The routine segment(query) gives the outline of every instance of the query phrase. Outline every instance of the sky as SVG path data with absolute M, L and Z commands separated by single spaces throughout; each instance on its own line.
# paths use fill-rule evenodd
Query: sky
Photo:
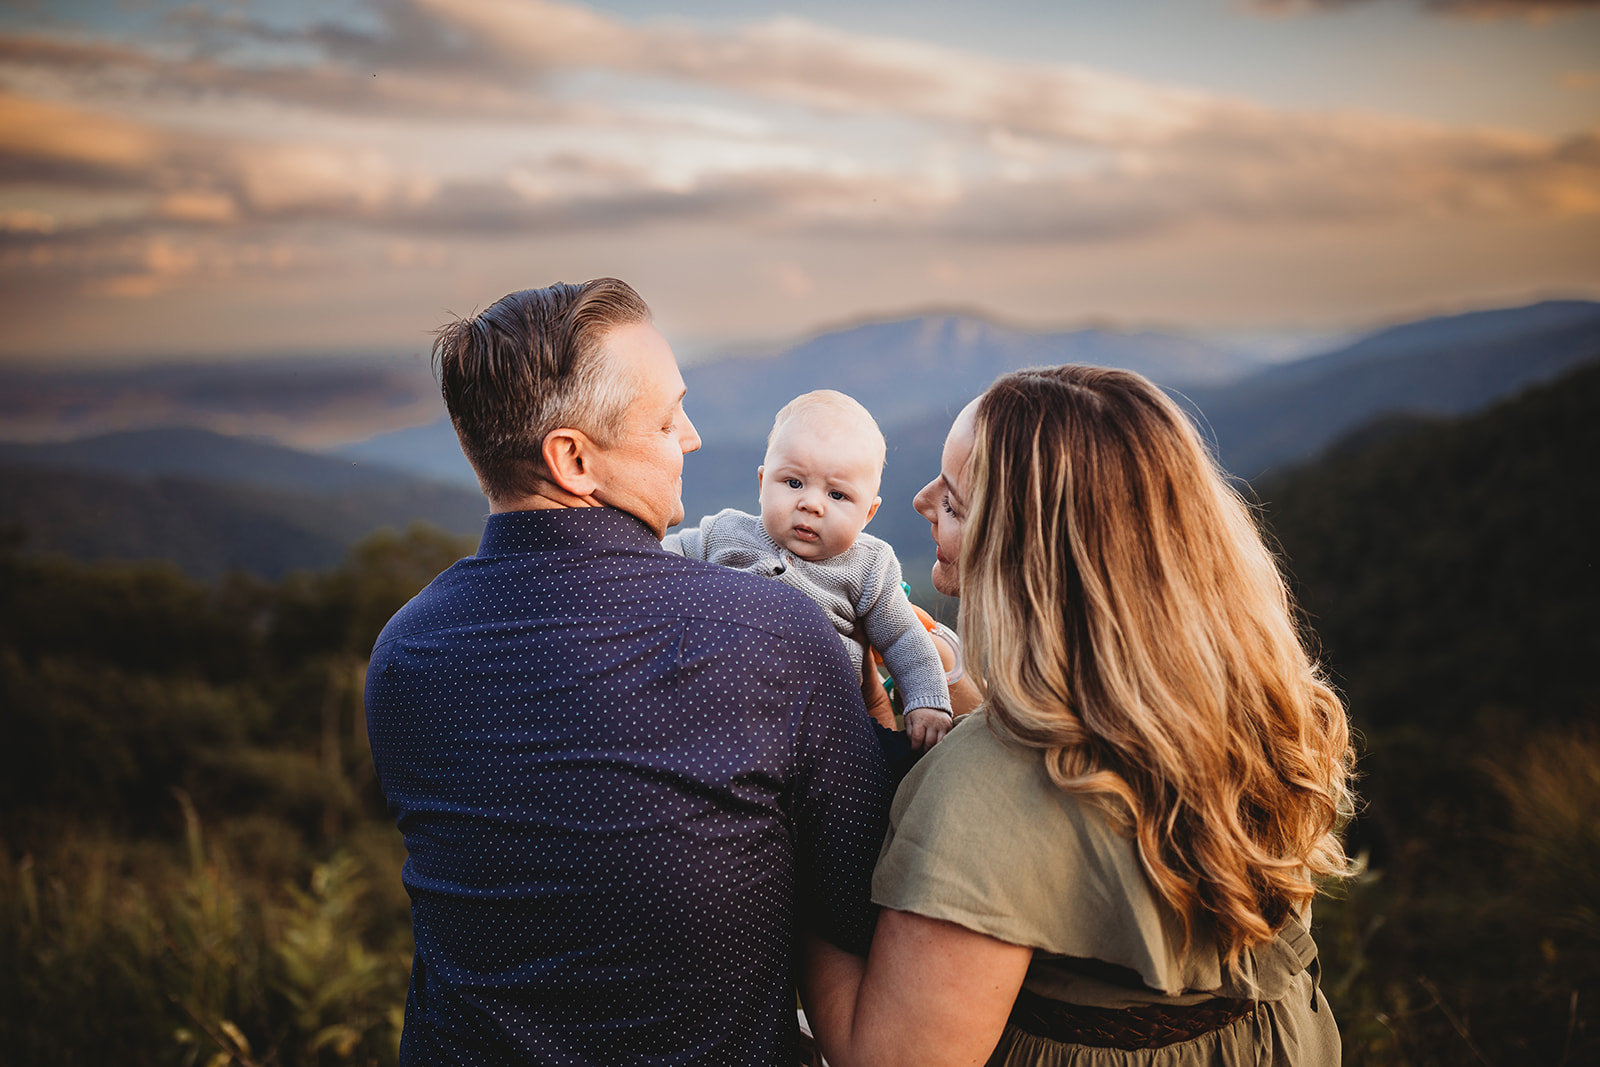
M 725 0 L 621 0 L 595 5 L 542 0 L 4 0 L 0 5 L 0 362 L 60 366 L 366 350 L 425 351 L 434 328 L 520 288 L 613 274 L 634 283 L 686 360 L 786 341 L 847 322 L 959 307 L 1033 329 L 1093 323 L 1227 335 L 1318 336 L 1436 313 L 1561 296 L 1600 297 L 1600 2 L 1484 0 L 989 0 L 831 0 L 795 5 Z

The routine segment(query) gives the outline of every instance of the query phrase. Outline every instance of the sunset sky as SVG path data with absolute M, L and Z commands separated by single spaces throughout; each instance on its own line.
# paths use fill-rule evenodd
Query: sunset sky
M 51 363 L 424 347 L 432 327 L 518 288 L 613 273 L 634 282 L 685 357 L 790 339 L 852 319 L 958 305 L 1038 328 L 1094 321 L 1218 332 L 1346 330 L 1434 312 L 1600 293 L 1600 4 L 1451 0 L 1135 0 L 1090 4 L 1058 0 L 761 2 L 616 0 L 597 6 L 539 0 L 349 0 L 222 2 L 9 0 L 0 10 L 0 360 Z

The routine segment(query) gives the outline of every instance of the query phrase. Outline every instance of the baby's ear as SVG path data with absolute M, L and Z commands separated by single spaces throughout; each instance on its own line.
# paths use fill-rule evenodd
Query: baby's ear
M 875 498 L 869 507 L 864 525 L 870 522 L 881 504 L 881 496 Z
M 757 465 L 758 490 L 763 485 L 764 465 Z

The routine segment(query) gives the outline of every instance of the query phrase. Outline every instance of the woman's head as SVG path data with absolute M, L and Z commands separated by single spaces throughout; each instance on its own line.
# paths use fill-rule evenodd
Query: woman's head
M 1047 749 L 1052 777 L 1066 789 L 1099 797 L 1131 823 L 1147 871 L 1161 895 L 1186 917 L 1209 913 L 1228 955 L 1265 938 L 1312 890 L 1307 874 L 1341 872 L 1346 861 L 1331 829 L 1347 805 L 1348 743 L 1343 709 L 1309 660 L 1296 630 L 1285 586 L 1245 504 L 1225 481 L 1184 413 L 1146 378 L 1124 371 L 1065 366 L 1015 372 L 997 380 L 973 408 L 971 454 L 962 473 L 967 506 L 960 552 L 961 625 L 970 665 L 985 680 L 991 716 L 1020 741 Z
M 968 508 L 966 471 L 973 444 L 973 426 L 978 400 L 974 400 L 959 413 L 948 435 L 942 452 L 940 473 L 917 493 L 913 501 L 914 508 L 930 522 L 937 551 L 932 574 L 932 584 L 941 593 L 954 596 L 960 593 L 960 552 Z

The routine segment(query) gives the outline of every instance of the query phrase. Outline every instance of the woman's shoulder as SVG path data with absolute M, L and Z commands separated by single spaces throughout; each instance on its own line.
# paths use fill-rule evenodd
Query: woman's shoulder
M 1131 844 L 1113 828 L 1095 803 L 1057 788 L 1048 776 L 1043 750 L 1013 741 L 982 708 L 958 721 L 957 726 L 914 767 L 898 790 L 891 813 L 890 840 L 905 835 L 950 854 L 945 861 L 960 862 L 977 853 L 1008 853 L 1045 844 L 1055 856 L 1085 850 L 1131 853 Z
M 1117 829 L 1097 801 L 1062 789 L 1049 778 L 1043 751 L 1012 740 L 981 710 L 966 718 L 911 771 L 897 793 L 873 884 L 873 899 L 880 905 L 953 922 L 1003 940 L 1051 954 L 1106 961 L 1135 971 L 1150 988 L 1172 993 L 1218 977 L 1181 955 L 1182 931 L 1175 915 L 1157 901 L 1130 839 Z

